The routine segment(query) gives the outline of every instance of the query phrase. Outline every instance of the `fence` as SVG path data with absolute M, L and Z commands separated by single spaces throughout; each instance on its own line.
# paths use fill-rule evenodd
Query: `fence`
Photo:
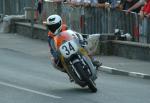
M 73 7 L 67 4 L 65 4 L 61 6 L 62 10 L 61 14 L 63 18 L 64 21 L 68 24 L 70 28 L 83 33 L 89 34 L 102 33 L 106 33 L 106 34 L 110 33 L 114 33 L 114 31 L 116 28 L 120 29 L 124 31 L 124 33 L 130 33 L 133 37 L 133 41 L 141 42 L 146 43 L 150 43 L 150 20 L 145 18 L 144 20 L 140 19 L 139 15 L 138 15 L 135 13 L 130 13 L 128 14 L 124 11 L 122 11 L 114 9 L 108 9 L 92 7 L 80 7 L 82 6 L 77 7 Z
M 0 3 L 0 14 L 2 14 L 4 10 L 3 9 L 3 0 L 1 0 Z
M 0 0 L 0 14 L 9 15 L 24 14 L 24 7 L 28 7 L 27 6 L 31 7 L 32 5 L 32 0 Z
M 50 15 L 53 14 L 58 14 L 62 16 L 63 20 L 71 29 L 84 33 L 88 34 L 103 33 L 114 33 L 114 31 L 116 28 L 120 29 L 124 31 L 124 33 L 129 33 L 133 35 L 134 39 L 134 41 L 137 41 L 146 43 L 150 43 L 150 20 L 145 18 L 144 20 L 141 20 L 137 14 L 135 13 L 130 13 L 127 15 L 125 11 L 121 11 L 114 9 L 108 9 L 92 7 L 77 6 L 79 7 L 71 6 L 70 4 L 58 2 L 44 2 L 43 10 L 44 12 L 44 19 Z M 36 0 L 0 0 L 0 13 L 3 13 L 8 15 L 13 14 L 24 14 L 24 7 L 31 7 L 33 1 L 35 2 Z

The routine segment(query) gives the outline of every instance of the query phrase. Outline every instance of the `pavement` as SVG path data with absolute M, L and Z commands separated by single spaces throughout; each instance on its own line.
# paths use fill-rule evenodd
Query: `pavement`
M 146 61 L 142 61 L 140 60 L 130 59 L 121 57 L 113 56 L 95 56 L 95 58 L 99 60 L 104 64 L 98 69 L 101 71 L 115 75 L 120 75 L 133 77 L 145 79 L 149 79 L 150 81 L 150 62 Z

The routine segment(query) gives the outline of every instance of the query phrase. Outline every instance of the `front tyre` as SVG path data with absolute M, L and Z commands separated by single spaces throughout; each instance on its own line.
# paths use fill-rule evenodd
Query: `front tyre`
M 89 79 L 88 81 L 87 79 L 87 84 L 89 88 L 93 93 L 97 92 L 96 84 L 95 84 L 93 80 Z
M 79 62 L 75 64 L 75 67 L 77 67 L 77 70 L 82 78 L 83 78 L 84 82 L 85 80 L 89 88 L 93 93 L 97 92 L 97 90 L 95 82 L 89 77 L 87 73 L 84 69 L 82 65 L 83 64 Z

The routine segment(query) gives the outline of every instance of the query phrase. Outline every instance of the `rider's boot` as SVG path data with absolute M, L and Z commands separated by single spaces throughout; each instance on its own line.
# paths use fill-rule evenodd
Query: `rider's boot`
M 102 67 L 102 63 L 100 61 L 96 60 L 93 58 L 91 60 L 93 64 L 96 68 L 97 71 L 101 65 Z

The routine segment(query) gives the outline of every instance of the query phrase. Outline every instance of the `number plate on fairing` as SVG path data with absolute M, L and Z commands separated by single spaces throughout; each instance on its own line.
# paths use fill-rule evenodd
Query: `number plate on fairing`
M 78 50 L 79 49 L 77 44 L 72 40 L 71 40 L 69 41 L 68 41 L 61 45 L 59 49 L 62 55 L 66 58 L 70 57 L 71 55 L 76 53 Z

